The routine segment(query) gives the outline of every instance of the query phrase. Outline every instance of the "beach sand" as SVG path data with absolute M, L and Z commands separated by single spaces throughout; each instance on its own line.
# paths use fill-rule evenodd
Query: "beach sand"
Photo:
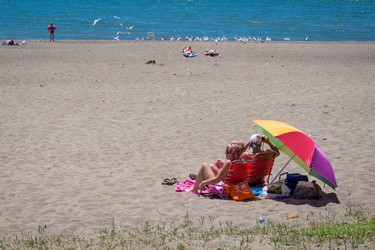
M 165 225 L 183 221 L 186 216 L 193 221 L 207 220 L 208 224 L 218 225 L 229 221 L 241 227 L 254 227 L 258 218 L 284 223 L 291 214 L 300 216 L 296 221 L 303 222 L 313 215 L 324 217 L 329 215 L 344 216 L 350 203 L 359 206 L 369 214 L 374 214 L 375 198 L 373 191 L 374 179 L 375 129 L 375 43 L 327 43 L 299 42 L 243 43 L 126 41 L 59 41 L 52 43 L 44 41 L 31 41 L 16 47 L 1 46 L 0 52 L 0 238 L 37 231 L 38 226 L 47 227 L 49 232 L 60 235 L 93 235 L 110 224 L 111 218 L 116 223 L 131 228 L 141 225 L 145 221 Z M 192 194 L 175 192 L 173 186 L 161 185 L 163 179 L 175 177 L 181 182 L 188 178 L 189 173 L 196 173 L 203 162 L 213 162 L 219 157 L 225 157 L 225 145 L 232 140 L 247 140 L 256 130 L 251 123 L 252 119 L 268 119 L 286 122 L 311 135 L 331 160 L 338 184 L 336 191 L 318 181 L 325 194 L 321 200 L 266 199 L 243 202 L 206 198 Z M 190 45 L 199 56 L 185 59 L 181 54 L 182 47 Z M 276 159 L 272 178 L 287 161 L 288 157 L 283 154 Z M 208 48 L 217 49 L 221 57 L 207 57 L 202 54 Z M 303 169 L 291 162 L 284 171 L 305 173 Z M 155 60 L 155 64 L 145 64 L 150 60 Z

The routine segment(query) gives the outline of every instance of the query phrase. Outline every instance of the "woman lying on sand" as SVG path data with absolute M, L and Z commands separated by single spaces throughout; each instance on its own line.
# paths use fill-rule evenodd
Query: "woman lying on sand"
M 212 49 L 209 49 L 205 50 L 204 54 L 209 56 L 216 57 L 214 56 L 219 56 L 220 55 L 216 50 Z

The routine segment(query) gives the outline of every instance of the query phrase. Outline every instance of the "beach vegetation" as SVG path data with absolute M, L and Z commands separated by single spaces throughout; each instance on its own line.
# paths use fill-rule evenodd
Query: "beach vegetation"
M 45 227 L 38 227 L 38 234 L 28 234 L 0 240 L 0 249 L 151 249 L 175 249 L 179 250 L 192 249 L 251 249 L 255 246 L 263 245 L 275 249 L 309 249 L 313 248 L 332 249 L 352 249 L 374 247 L 375 233 L 375 216 L 365 213 L 362 209 L 350 204 L 343 218 L 333 215 L 324 216 L 311 213 L 306 220 L 310 222 L 307 225 L 289 221 L 284 223 L 265 221 L 249 228 L 241 228 L 228 221 L 221 223 L 217 226 L 204 227 L 206 218 L 194 223 L 187 214 L 180 223 L 175 222 L 168 225 L 164 224 L 155 224 L 145 221 L 141 226 L 131 229 L 116 225 L 113 218 L 109 227 L 99 231 L 97 237 L 79 236 L 61 236 L 50 234 Z M 212 222 L 212 218 L 207 219 Z

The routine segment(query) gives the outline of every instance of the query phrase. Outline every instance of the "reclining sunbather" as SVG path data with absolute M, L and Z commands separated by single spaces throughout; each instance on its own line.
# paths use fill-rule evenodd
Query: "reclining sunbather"
M 6 45 L 18 45 L 18 43 L 16 41 L 12 40 L 7 40 L 6 43 Z
M 205 50 L 204 54 L 210 56 L 214 57 L 215 56 L 219 56 L 219 54 L 216 50 L 212 49 L 209 49 Z
M 231 163 L 236 160 L 239 160 L 241 155 L 245 149 L 245 143 L 239 141 L 232 142 L 227 145 L 225 155 L 226 153 L 226 160 L 218 159 L 215 164 L 216 165 L 211 164 L 203 163 L 198 173 L 194 186 L 191 191 L 192 192 L 197 194 L 198 190 L 203 190 L 206 186 L 210 184 L 214 184 L 218 183 L 223 180 L 226 176 L 230 167 Z

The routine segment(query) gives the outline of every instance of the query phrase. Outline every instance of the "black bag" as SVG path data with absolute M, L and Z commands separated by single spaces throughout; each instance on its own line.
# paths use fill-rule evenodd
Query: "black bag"
M 317 199 L 321 197 L 321 191 L 322 193 L 321 187 L 317 184 L 315 180 L 311 181 L 313 182 L 299 181 L 298 183 L 295 190 L 294 191 L 293 198 L 298 199 Z
M 307 175 L 302 175 L 298 173 L 290 173 L 286 172 L 280 175 L 280 180 L 282 175 L 286 175 L 285 183 L 287 187 L 291 190 L 290 194 L 293 195 L 294 191 L 295 190 L 297 185 L 299 181 L 308 181 L 308 179 Z

